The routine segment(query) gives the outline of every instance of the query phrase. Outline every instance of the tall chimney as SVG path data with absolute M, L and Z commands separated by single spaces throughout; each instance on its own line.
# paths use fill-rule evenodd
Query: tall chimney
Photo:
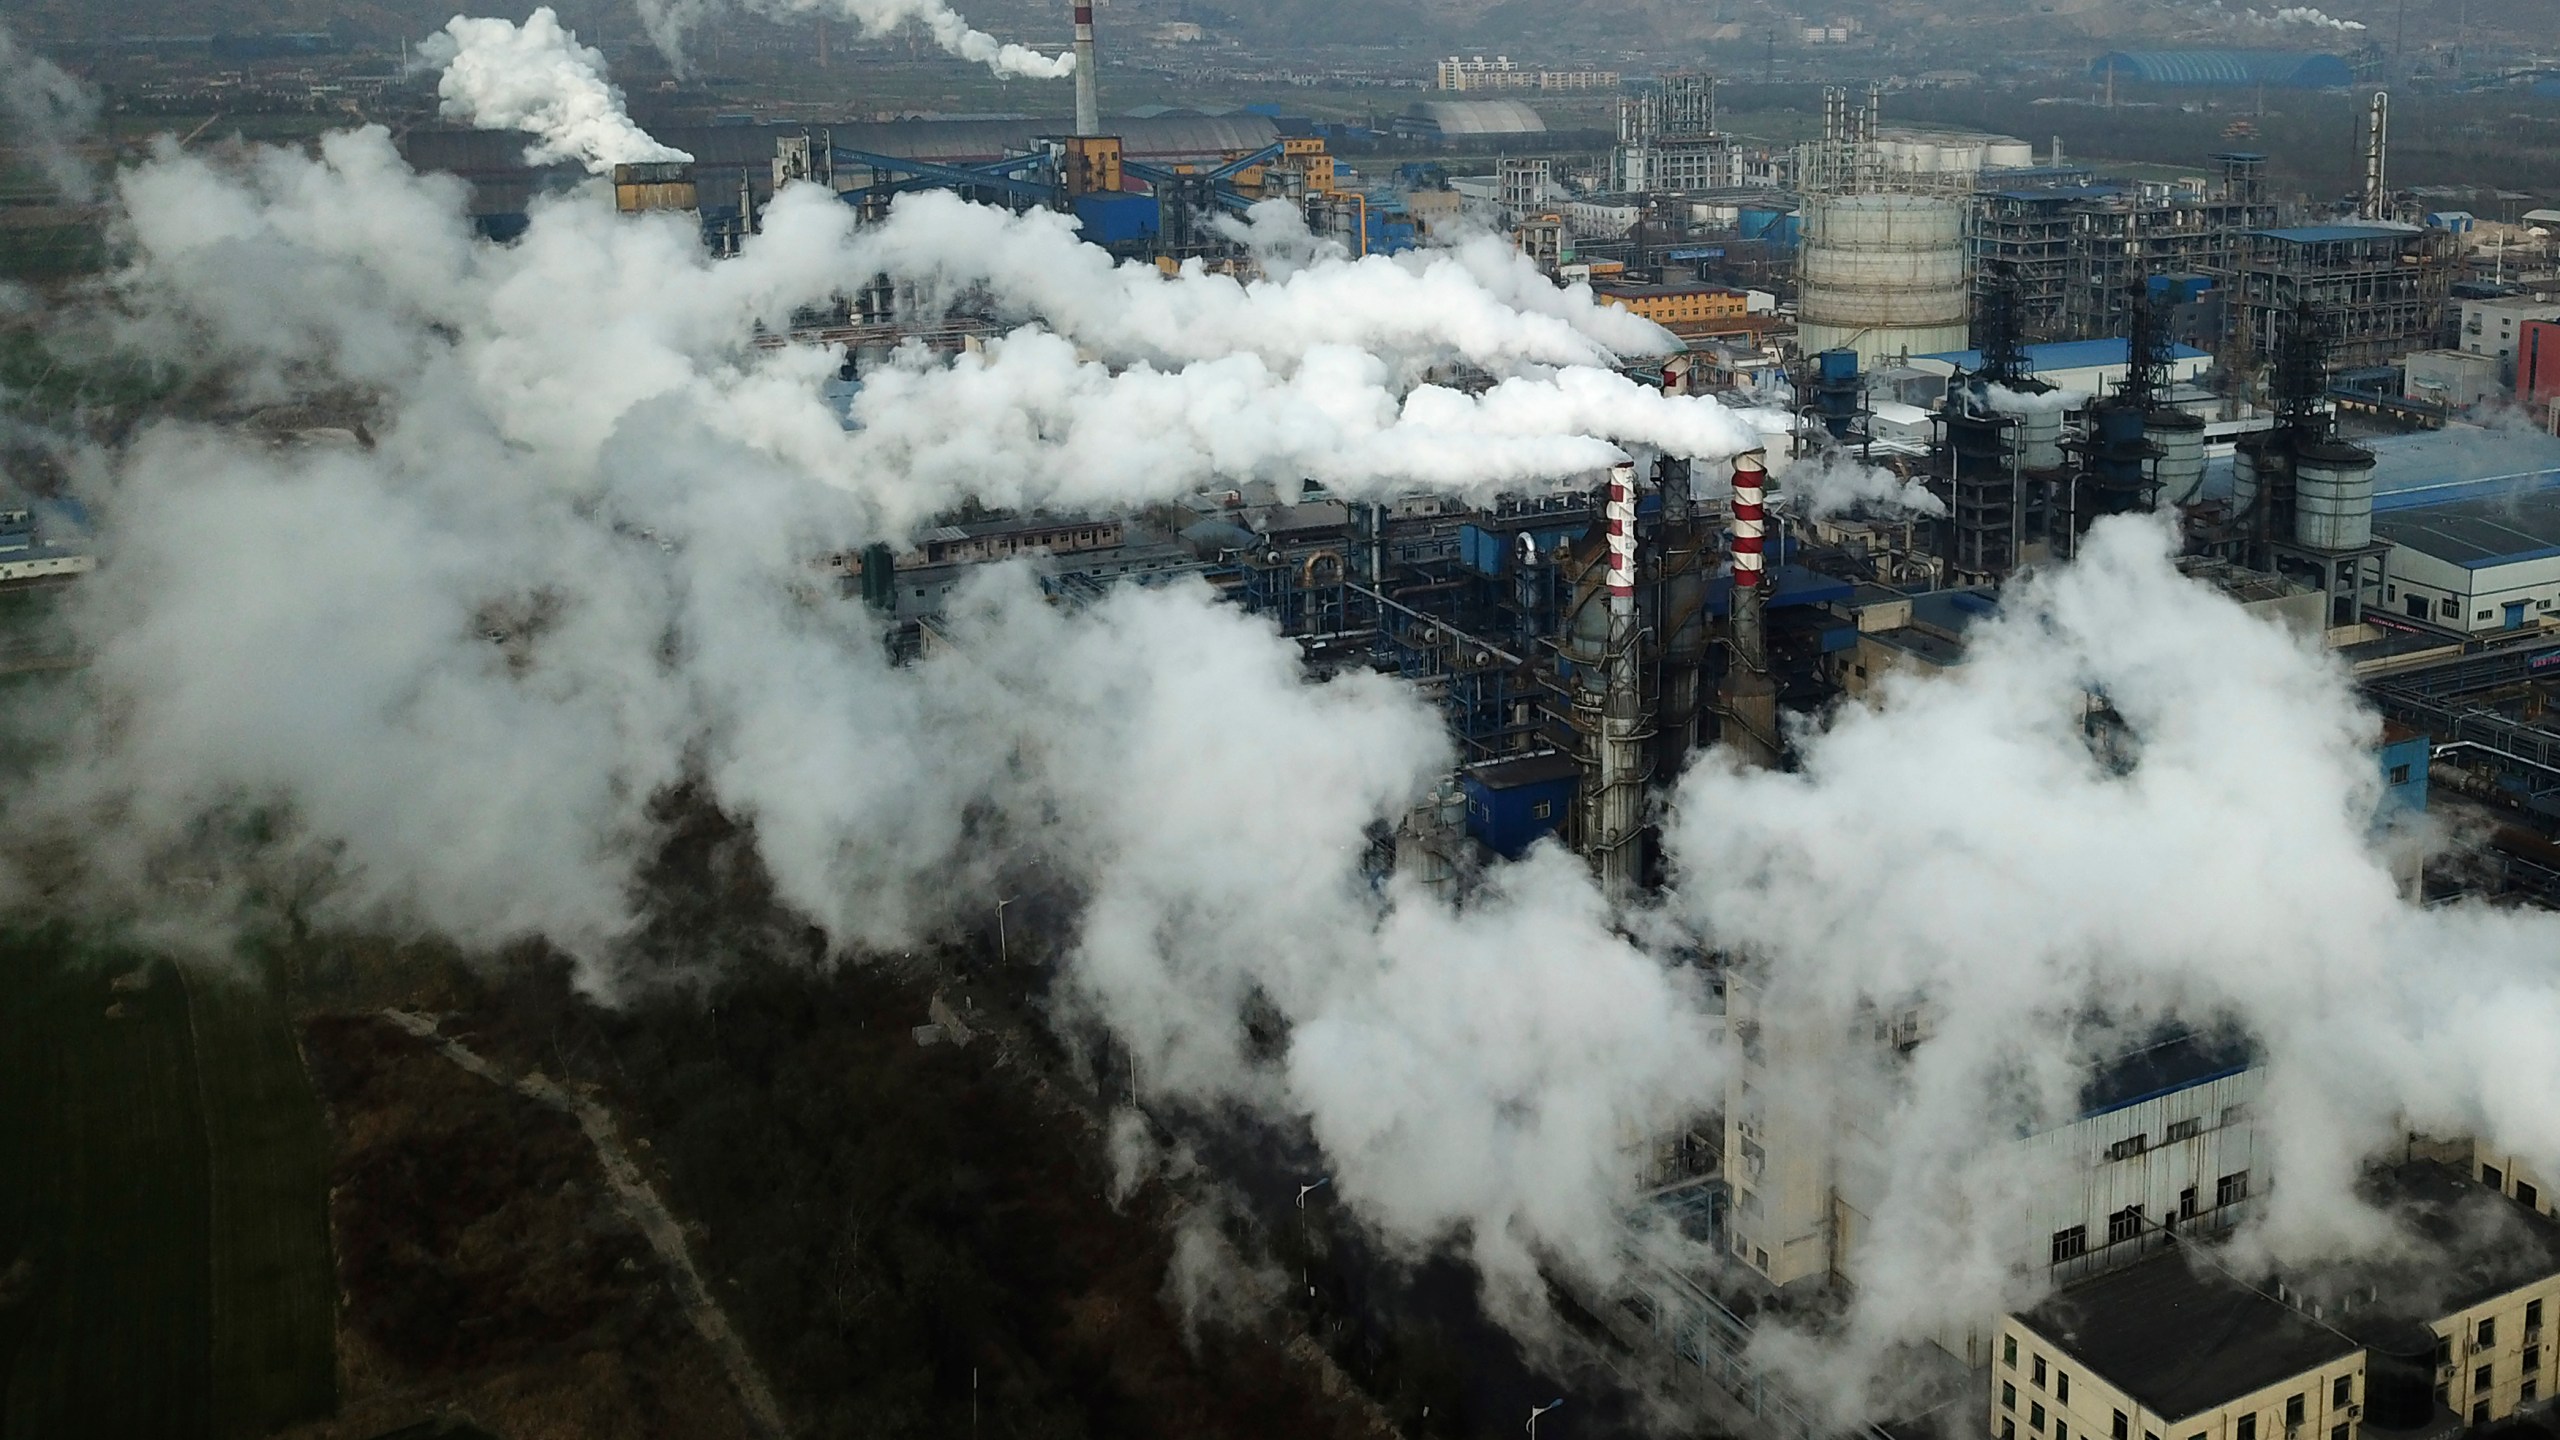
M 2388 120 L 2389 101 L 2387 91 L 2377 91 L 2373 98 L 2370 117 L 2364 195 L 2360 212 L 2363 218 L 2379 221 L 2385 217 Z
M 1604 889 L 1614 896 L 1630 892 L 1638 879 L 1645 779 L 1643 742 L 1647 732 L 1639 671 L 1636 601 L 1636 466 L 1630 461 L 1612 466 L 1605 491 L 1606 585 L 1609 624 L 1605 670 L 1605 689 L 1598 736 L 1598 767 L 1585 843 L 1596 862 Z
M 1732 616 L 1734 641 L 1746 668 L 1756 673 L 1766 671 L 1766 651 L 1763 621 L 1765 577 L 1765 466 L 1757 455 L 1745 454 L 1734 461 L 1732 513 Z
M 1074 6 L 1074 32 L 1076 116 L 1076 134 L 1082 138 L 1101 134 L 1093 17 L 1093 7 L 1089 0 L 1077 0 Z

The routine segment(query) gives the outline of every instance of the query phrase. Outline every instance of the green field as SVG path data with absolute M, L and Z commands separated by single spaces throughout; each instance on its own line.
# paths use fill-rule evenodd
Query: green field
M 53 933 L 0 935 L 0 1167 L 0 1371 L 0 1436 L 142 1435 L 230 1440 L 329 1412 L 335 1403 L 334 1286 L 326 1218 L 326 1135 L 279 1005 L 258 987 L 179 972 L 165 963 L 78 946 Z

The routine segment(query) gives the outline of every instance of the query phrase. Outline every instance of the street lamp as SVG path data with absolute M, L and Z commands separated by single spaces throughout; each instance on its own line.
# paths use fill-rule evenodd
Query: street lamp
M 1563 1400 L 1558 1398 L 1542 1406 L 1533 1407 L 1524 1427 L 1528 1435 L 1534 1440 L 1537 1421 L 1540 1416 L 1561 1407 Z
M 1329 1175 L 1301 1185 L 1298 1189 L 1294 1202 L 1301 1218 L 1302 1283 L 1306 1286 L 1310 1298 L 1314 1298 L 1315 1293 L 1310 1274 L 1311 1250 L 1306 1221 L 1306 1200 L 1309 1194 L 1329 1184 Z

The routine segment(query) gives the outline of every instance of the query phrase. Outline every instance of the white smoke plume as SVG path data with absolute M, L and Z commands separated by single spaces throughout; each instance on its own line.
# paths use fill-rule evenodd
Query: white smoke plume
M 1935 1034 L 1895 1073 L 1824 1047 L 1835 1068 L 1800 1078 L 1861 1119 L 1843 1166 L 1865 1228 L 1846 1343 L 1862 1365 L 1912 1335 L 1978 1323 L 2023 1297 L 2019 1187 L 2033 1179 L 2015 1137 L 2072 1115 L 2084 1068 L 2165 1022 L 2234 1023 L 2255 1040 L 2269 1077 L 2253 1123 L 2281 1181 L 2265 1199 L 2264 1246 L 2290 1258 L 2352 1251 L 2380 1233 L 2351 1192 L 2357 1166 L 2408 1132 L 2494 1135 L 2544 1166 L 2560 1156 L 2560 1120 L 2542 1100 L 2560 1081 L 2560 1063 L 2538 1039 L 2560 1021 L 2560 920 L 2479 906 L 2427 909 L 2403 900 L 2375 831 L 2377 726 L 2332 658 L 2174 571 L 2169 527 L 2145 517 L 2100 522 L 2077 563 L 2009 589 L 2001 618 L 1975 627 L 1967 662 L 1938 677 L 1890 681 L 1877 708 L 1849 707 L 1804 743 L 1796 772 L 1749 772 L 1710 760 L 1682 784 L 1672 842 L 1679 869 L 1677 905 L 1708 941 L 1752 957 L 1772 1038 L 1839 1036 L 1865 1015 L 1925 1006 Z M 2083 721 L 2100 694 L 2129 731 L 2129 764 L 2094 754 Z
M 921 25 L 940 49 L 958 58 L 987 66 L 993 73 L 1007 78 L 1060 79 L 1073 74 L 1077 58 L 1071 50 L 1050 55 L 1016 43 L 1004 42 L 974 27 L 942 0 L 738 0 L 741 7 L 776 19 L 829 13 L 856 22 L 867 36 L 885 36 L 912 22 Z M 640 14 L 653 42 L 671 64 L 683 66 L 686 39 L 692 28 L 728 8 L 723 0 L 640 0 Z
M 1782 454 L 1771 457 L 1771 472 L 1778 485 L 1778 500 L 1808 518 L 1822 519 L 1864 510 L 1933 516 L 1945 513 L 1944 504 L 1918 479 L 1899 475 L 1884 466 L 1866 463 L 1846 451 L 1826 447 L 1809 458 L 1788 462 Z
M 592 173 L 607 174 L 618 164 L 692 160 L 692 155 L 658 143 L 627 116 L 622 93 L 605 77 L 603 56 L 562 26 L 551 7 L 536 8 L 520 26 L 503 19 L 456 16 L 419 46 L 421 61 L 442 71 L 438 89 L 443 114 L 482 129 L 527 131 L 539 137 L 525 152 L 527 163 L 539 165 L 575 159 Z
M 313 922 L 433 931 L 480 951 L 539 936 L 576 956 L 599 992 L 624 982 L 655 798 L 686 784 L 748 826 L 779 896 L 850 954 L 950 932 L 1037 872 L 1081 902 L 1058 993 L 1133 1053 L 1147 1103 L 1301 1123 L 1325 1148 L 1344 1206 L 1402 1253 L 1452 1245 L 1479 1263 L 1507 1314 L 1535 1309 L 1541 1267 L 1603 1283 L 1615 1270 L 1635 1182 L 1624 1149 L 1718 1105 L 1727 1062 L 1679 936 L 1750 958 L 1775 1016 L 1833 1040 L 1866 1009 L 1928 1004 L 1937 1032 L 1899 1073 L 1817 1059 L 1779 1082 L 1855 1108 L 1873 1181 L 1850 1328 L 1824 1363 L 1876 1367 L 1892 1344 L 2016 1297 L 2021 1281 L 2003 1240 L 2019 1125 L 2061 1112 L 2082 1061 L 2151 1020 L 2228 1018 L 2260 1041 L 2283 1183 L 2268 1195 L 2270 1244 L 2333 1247 L 2368 1235 L 2339 1180 L 2401 1127 L 2480 1132 L 2560 1173 L 2557 925 L 2544 916 L 2404 904 L 2371 838 L 2373 727 L 2337 666 L 2170 570 L 2163 531 L 2105 523 L 2074 565 L 2024 585 L 1948 675 L 1897 681 L 1799 741 L 1799 770 L 1757 774 L 1710 756 L 1680 784 L 1669 842 L 1679 883 L 1662 916 L 1626 913 L 1552 847 L 1494 871 L 1464 904 L 1362 871 L 1370 830 L 1426 796 L 1455 758 L 1438 714 L 1415 689 L 1374 673 L 1309 684 L 1296 646 L 1195 583 L 1054 608 L 1019 567 L 994 568 L 950 605 L 936 655 L 898 668 L 810 561 L 913 532 L 971 497 L 997 505 L 1136 506 L 1234 476 L 1320 477 L 1355 494 L 1581 483 L 1631 445 L 1712 461 L 1764 443 L 1754 415 L 1637 386 L 1594 360 L 1645 338 L 1486 252 L 1381 265 L 1322 258 L 1262 287 L 1088 266 L 1078 286 L 1006 257 L 1064 233 L 915 201 L 870 231 L 814 186 L 785 190 L 736 260 L 711 262 L 683 216 L 619 216 L 592 190 L 536 202 L 527 234 L 502 248 L 472 238 L 458 182 L 411 175 L 379 130 L 228 160 L 162 151 L 120 187 L 134 257 L 109 296 L 124 343 L 193 363 L 247 401 L 353 395 L 369 436 L 276 447 L 215 427 L 163 422 L 76 465 L 109 554 L 75 607 L 98 716 L 0 809 L 13 848 L 76 855 L 92 894 L 149 892 L 164 861 L 258 816 L 266 850 L 317 870 Z M 878 272 L 1034 321 L 957 362 L 910 354 L 869 374 L 849 432 L 816 392 L 835 357 L 750 337 Z M 1480 395 L 1408 382 L 1415 364 L 1468 356 L 1503 377 Z M 2130 763 L 2100 764 L 2084 739 L 2093 690 L 2124 718 Z
M 98 113 L 98 98 L 86 86 L 47 59 L 26 48 L 5 23 L 0 23 L 0 112 L 10 121 L 10 147 L 26 154 L 66 200 L 88 201 L 97 195 L 97 179 L 77 151 L 77 143 L 94 127 Z
M 2042 415 L 2067 414 L 2086 408 L 2093 398 L 2087 393 L 2068 389 L 2024 390 L 1994 384 L 1985 387 L 1983 392 L 1994 412 L 2012 415 Z
M 2299 26 L 2345 32 L 2360 32 L 2369 28 L 2362 22 L 2341 19 L 2331 16 L 2316 8 L 2303 6 L 2288 6 L 2278 8 L 2265 17 L 2266 23 L 2278 26 Z M 2254 19 L 2258 12 L 2250 11 Z

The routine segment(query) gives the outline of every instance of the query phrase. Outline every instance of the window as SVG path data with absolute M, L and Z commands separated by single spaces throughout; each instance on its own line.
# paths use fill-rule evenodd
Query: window
M 2057 1264 L 2086 1254 L 2086 1226 L 2074 1226 L 2053 1233 L 2051 1240 L 2051 1262 Z
M 1535 803 L 1531 808 L 1532 818 L 1542 820 L 1550 818 L 1552 814 L 1552 802 L 1541 801 Z
M 2455 597 L 2447 596 L 2440 601 L 2440 612 L 2443 617 L 2457 617 L 2459 613 L 2459 607 Z
M 2235 1423 L 2234 1432 L 2235 1440 L 2256 1440 L 2257 1417 L 2254 1413 L 2238 1417 Z
M 2543 1322 L 2543 1300 L 2537 1299 L 2528 1302 L 2525 1310 L 2524 1327 L 2529 1335 L 2539 1331 Z
M 2332 1426 L 2329 1433 L 2331 1440 L 2348 1440 L 2349 1432 L 2349 1426 L 2342 1422 Z
M 2533 1403 L 2538 1397 L 2538 1377 L 2528 1376 L 2521 1382 L 2519 1401 L 2520 1405 Z
M 2130 1137 L 2117 1141 L 2109 1147 L 2107 1154 L 2110 1161 L 2121 1160 L 2141 1155 L 2148 1149 L 2147 1134 L 2138 1133 Z
M 2395 787 L 2405 785 L 2409 782 L 2410 772 L 2410 767 L 2406 764 L 2391 766 L 2388 783 Z
M 2221 1113 L 2220 1122 L 2222 1126 L 2231 1126 L 2247 1120 L 2250 1114 L 2248 1105 L 2244 1102 L 2225 1107 Z
M 2055 1440 L 2069 1440 L 2069 1433 L 2067 1425 L 2057 1416 L 2055 1421 L 2053 1434 Z
M 2541 1360 L 2540 1346 L 2527 1346 L 2523 1352 L 2521 1363 L 2521 1368 L 2530 1375 L 2539 1371 Z
M 2484 609 L 2477 612 L 2475 618 L 2478 620 L 2488 620 L 2493 618 L 2494 610 Z
M 2003 1417 L 2000 1423 L 2000 1432 L 2001 1440 L 2016 1440 L 2016 1427 L 2014 1418 Z
M 1766 1273 L 1769 1264 L 1768 1255 L 1765 1249 L 1755 1249 L 1754 1256 L 1755 1267 Z
M 2449 1336 L 2438 1335 L 2436 1343 L 2435 1360 L 2437 1364 L 2442 1365 L 2449 1364 L 2451 1360 L 2451 1340 Z
M 2003 1382 L 2001 1389 L 2001 1404 L 2004 1409 L 2014 1410 L 2016 1406 L 2016 1391 L 2013 1383 Z
M 2015 1336 L 2004 1336 L 2002 1344 L 2003 1363 L 2007 1368 L 2015 1369 L 2017 1362 L 2017 1342 Z
M 2489 1403 L 2485 1400 L 2480 1400 L 2475 1402 L 2471 1408 L 2470 1423 L 2475 1427 L 2484 1426 L 2488 1423 L 2489 1415 Z
M 2352 1402 L 2353 1386 L 2353 1375 L 2341 1375 L 2334 1378 L 2332 1385 L 2331 1408 L 2344 1408 Z
M 2067 1372 L 2057 1371 L 2055 1393 L 2058 1401 L 2068 1402 L 2070 1389 L 2069 1376 Z
M 2306 1398 L 2304 1394 L 2298 1393 L 2288 1396 L 2285 1407 L 2285 1423 L 2289 1430 L 2302 1424 L 2306 1410 Z
M 2220 1177 L 2217 1183 L 2217 1207 L 2230 1205 L 2248 1198 L 2248 1174 L 2245 1170 Z
M 2128 1415 L 2120 1409 L 2112 1413 L 2112 1440 L 2129 1440 L 2130 1431 Z
M 2479 1365 L 2474 1371 L 2472 1384 L 2475 1394 L 2488 1391 L 2494 1388 L 2494 1364 Z
M 2497 1167 L 2484 1164 L 2481 1168 L 2481 1181 L 2485 1186 L 2504 1192 L 2504 1173 Z
M 2515 1185 L 2514 1194 L 2517 1201 L 2529 1209 L 2539 1209 L 2537 1186 L 2519 1180 Z
M 2046 1362 L 2043 1357 L 2037 1356 L 2032 1358 L 2031 1381 L 2036 1387 L 2043 1388 L 2047 1382 L 2047 1371 Z
M 2172 1122 L 2164 1131 L 2163 1144 L 2174 1143 L 2195 1137 L 2201 1130 L 2201 1121 L 2195 1117 Z
M 2108 1243 L 2115 1244 L 2138 1238 L 2143 1229 L 2143 1210 L 2141 1206 L 2131 1206 L 2112 1215 L 2109 1220 L 2108 1233 Z
M 2494 1347 L 2496 1332 L 2496 1323 L 2494 1317 L 2482 1319 L 2478 1322 L 2476 1344 L 2478 1348 L 2487 1349 Z
M 2183 1220 L 2192 1220 L 2198 1212 L 2198 1189 L 2190 1185 L 2182 1190 L 2179 1205 L 2179 1218 Z
M 2044 1431 L 2046 1423 L 2045 1409 L 2041 1403 L 2031 1403 L 2029 1418 L 2030 1429 L 2040 1433 Z

